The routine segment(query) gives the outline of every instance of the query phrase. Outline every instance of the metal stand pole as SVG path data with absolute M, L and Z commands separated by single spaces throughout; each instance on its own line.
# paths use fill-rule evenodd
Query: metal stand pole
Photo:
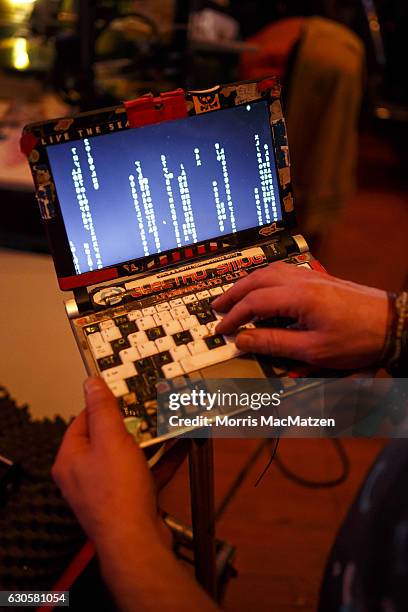
M 214 507 L 214 482 L 213 459 L 213 444 L 211 439 L 192 439 L 189 454 L 190 488 L 190 493 L 192 516 L 192 523 L 194 539 L 194 549 L 195 571 L 197 580 L 212 598 L 216 599 L 217 593 L 216 559 L 215 550 Z

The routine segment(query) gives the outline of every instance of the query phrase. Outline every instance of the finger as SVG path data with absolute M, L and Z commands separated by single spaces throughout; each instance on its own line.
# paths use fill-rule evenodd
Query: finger
M 101 378 L 95 377 L 91 377 L 86 380 L 84 385 L 86 404 L 86 411 L 89 434 L 91 445 L 108 444 L 115 439 L 125 438 L 128 434 L 119 410 L 117 402 L 113 394 L 106 384 Z
M 212 307 L 219 312 L 228 312 L 234 304 L 239 301 L 252 290 L 259 288 L 269 287 L 273 287 L 284 283 L 285 277 L 287 272 L 290 267 L 288 264 L 272 264 L 267 268 L 262 268 L 251 273 L 246 277 L 240 280 L 230 289 L 223 295 L 212 301 Z
M 66 431 L 55 460 L 53 468 L 54 479 L 55 478 L 61 467 L 70 465 L 71 460 L 73 456 L 88 450 L 89 446 L 88 430 L 85 410 L 83 410 L 74 420 L 69 426 Z
M 216 329 L 217 333 L 226 334 L 232 334 L 241 326 L 251 321 L 256 317 L 263 318 L 267 318 L 275 316 L 289 316 L 297 319 L 299 314 L 299 309 L 302 305 L 302 301 L 296 298 L 296 292 L 292 289 L 291 291 L 281 288 L 268 288 L 256 289 L 248 294 L 229 311 L 218 325 Z
M 277 329 L 264 329 L 247 330 L 238 334 L 236 340 L 236 344 L 239 349 L 245 352 L 249 352 L 293 359 L 302 361 L 306 361 L 314 342 L 314 332 Z

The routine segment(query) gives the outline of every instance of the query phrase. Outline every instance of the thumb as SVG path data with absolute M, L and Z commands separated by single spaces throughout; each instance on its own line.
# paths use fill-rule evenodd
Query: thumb
M 303 361 L 307 361 L 307 355 L 313 340 L 313 332 L 305 331 L 285 330 L 273 328 L 269 329 L 263 328 L 262 329 L 246 330 L 237 334 L 236 341 L 237 348 L 243 351 L 293 359 Z
M 127 431 L 120 413 L 119 407 L 116 399 L 104 380 L 98 377 L 90 377 L 85 381 L 84 386 L 89 437 L 92 445 L 104 444 L 111 441 L 115 438 L 127 436 Z

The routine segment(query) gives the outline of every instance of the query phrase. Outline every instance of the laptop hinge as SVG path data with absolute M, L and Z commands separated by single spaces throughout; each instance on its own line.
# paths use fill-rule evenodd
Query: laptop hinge
M 92 309 L 92 304 L 86 287 L 80 287 L 73 290 L 75 302 L 76 302 L 79 314 L 82 314 Z
M 304 237 L 301 234 L 291 235 L 292 242 L 291 243 L 291 248 L 288 249 L 288 254 L 291 254 L 290 255 L 299 253 L 300 254 L 305 253 L 309 251 L 309 247 Z

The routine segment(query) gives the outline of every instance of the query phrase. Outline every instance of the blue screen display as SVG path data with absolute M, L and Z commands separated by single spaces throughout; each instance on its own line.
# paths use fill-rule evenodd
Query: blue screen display
M 282 219 L 279 187 L 266 101 L 246 105 L 178 120 L 107 134 L 47 147 L 48 155 L 75 267 L 78 274 L 244 230 L 261 226 Z

